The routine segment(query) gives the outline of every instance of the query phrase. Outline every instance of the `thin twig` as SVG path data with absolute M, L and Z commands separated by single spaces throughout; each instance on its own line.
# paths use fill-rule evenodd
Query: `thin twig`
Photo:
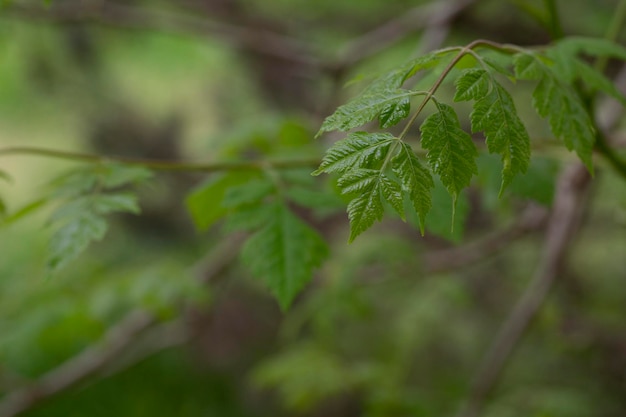
M 286 169 L 302 167 L 317 167 L 320 163 L 320 159 L 285 160 L 267 161 L 232 161 L 200 163 L 181 161 L 170 161 L 140 158 L 135 158 L 119 156 L 109 156 L 80 152 L 64 151 L 35 147 L 8 147 L 0 149 L 0 157 L 10 155 L 25 155 L 40 156 L 80 162 L 95 163 L 119 163 L 127 165 L 135 165 L 158 171 L 183 172 L 203 172 L 207 173 L 227 171 L 263 170 L 268 168 L 281 169 Z
M 559 179 L 553 211 L 551 215 L 540 262 L 529 285 L 507 319 L 484 357 L 475 377 L 464 405 L 456 417 L 477 417 L 500 377 L 509 358 L 544 301 L 556 278 L 572 237 L 578 226 L 581 215 L 585 209 L 587 192 L 590 187 L 590 175 L 584 166 L 577 162 L 566 170 Z

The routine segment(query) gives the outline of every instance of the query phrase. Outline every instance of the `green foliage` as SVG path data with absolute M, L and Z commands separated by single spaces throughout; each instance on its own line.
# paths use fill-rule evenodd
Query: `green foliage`
M 86 249 L 91 242 L 101 240 L 109 228 L 105 216 L 112 213 L 129 213 L 138 214 L 140 210 L 138 204 L 136 195 L 127 191 L 122 191 L 121 188 L 130 185 L 136 185 L 148 179 L 151 175 L 149 171 L 143 168 L 112 164 L 91 166 L 72 171 L 52 181 L 52 201 L 57 201 L 59 206 L 50 217 L 49 223 L 54 229 L 49 245 L 49 253 L 47 264 L 49 271 L 53 273 L 74 259 Z
M 335 130 L 346 131 L 364 124 L 379 117 L 382 129 L 395 125 L 409 114 L 410 106 L 410 97 L 425 93 L 400 88 L 408 78 L 412 77 L 421 70 L 435 67 L 450 51 L 435 51 L 401 65 L 397 68 L 379 77 L 355 99 L 340 107 L 324 121 L 318 134 Z
M 416 155 L 408 144 L 402 143 L 401 148 L 392 161 L 392 168 L 395 175 L 401 180 L 402 190 L 408 197 L 413 208 L 418 215 L 420 220 L 420 229 L 423 235 L 425 218 L 431 208 L 432 204 L 430 194 L 430 190 L 434 185 L 432 177 L 429 171 L 423 167 Z
M 489 152 L 501 155 L 503 166 L 501 191 L 510 183 L 516 174 L 526 172 L 530 158 L 530 140 L 527 132 L 517 113 L 511 95 L 488 72 L 482 69 L 471 69 L 466 71 L 456 80 L 457 90 L 454 100 L 475 100 L 474 111 L 470 114 L 473 132 L 484 131 Z
M 195 188 L 186 198 L 186 205 L 198 230 L 204 231 L 208 229 L 217 221 L 228 213 L 228 208 L 221 204 L 227 192 L 231 187 L 242 184 L 251 179 L 254 175 L 253 173 L 239 172 L 232 172 L 210 178 L 204 183 Z
M 453 108 L 447 105 L 437 103 L 437 112 L 429 116 L 421 125 L 422 145 L 427 151 L 427 159 L 433 171 L 438 174 L 443 184 L 455 200 L 462 189 L 469 185 L 472 176 L 477 173 L 475 159 L 478 153 L 476 148 L 471 138 L 461 127 L 457 116 Z
M 533 106 L 539 115 L 546 118 L 554 135 L 562 139 L 567 149 L 575 151 L 588 168 L 592 172 L 592 154 L 596 134 L 586 98 L 579 93 L 576 82 L 583 81 L 592 92 L 601 91 L 626 103 L 626 99 L 602 73 L 587 63 L 581 55 L 626 59 L 626 48 L 606 40 L 573 37 L 564 39 L 543 50 L 532 50 L 480 41 L 473 43 L 471 49 L 447 49 L 433 52 L 412 64 L 404 64 L 373 81 L 360 96 L 340 107 L 323 122 L 320 133 L 332 130 L 349 130 L 360 126 L 378 117 L 381 129 L 389 128 L 410 115 L 411 96 L 424 96 L 416 114 L 410 118 L 405 128 L 397 139 L 390 133 L 353 132 L 329 148 L 314 176 L 323 172 L 341 174 L 338 184 L 343 193 L 351 194 L 352 198 L 347 209 L 351 227 L 349 242 L 382 218 L 386 202 L 404 219 L 406 203 L 402 202 L 408 196 L 420 219 L 420 227 L 423 231 L 425 218 L 431 206 L 432 177 L 429 171 L 421 167 L 417 158 L 403 156 L 405 151 L 411 149 L 404 139 L 429 100 L 435 103 L 436 111 L 424 119 L 420 127 L 421 141 L 430 170 L 437 175 L 453 200 L 452 221 L 456 201 L 460 193 L 478 172 L 476 161 L 478 151 L 471 137 L 462 127 L 455 110 L 435 97 L 437 90 L 446 79 L 456 73 L 454 101 L 474 101 L 470 117 L 472 132 L 484 132 L 486 149 L 500 156 L 502 166 L 499 196 L 519 175 L 527 172 L 531 161 L 531 141 L 526 128 L 518 113 L 511 94 L 498 79 L 504 75 L 512 81 L 523 80 L 538 81 L 533 93 Z M 432 69 L 441 63 L 443 57 L 456 50 L 458 54 L 440 75 L 428 92 L 402 90 L 404 83 L 418 71 Z M 385 172 L 391 159 L 394 176 Z M 452 71 L 456 65 L 465 69 L 459 72 Z M 550 199 L 545 195 L 539 198 L 545 203 Z M 473 59 L 462 59 L 469 54 Z
M 329 149 L 320 166 L 313 174 L 318 175 L 323 172 L 329 173 L 336 172 L 342 174 L 338 182 L 341 193 L 352 197 L 348 205 L 348 213 L 351 231 L 349 239 L 350 243 L 360 234 L 382 219 L 384 212 L 384 203 L 388 203 L 403 220 L 405 219 L 404 198 L 408 199 L 422 221 L 430 208 L 429 189 L 433 187 L 431 175 L 420 163 L 417 157 L 407 144 L 387 133 L 375 133 L 357 132 L 338 142 Z
M 522 53 L 515 57 L 515 74 L 519 79 L 540 80 L 533 93 L 533 105 L 540 116 L 548 118 L 552 132 L 558 137 L 562 139 L 569 150 L 574 150 L 589 169 L 592 170 L 592 152 L 595 139 L 595 129 L 583 102 L 574 89 L 566 83 L 543 62 L 542 57 L 532 53 Z
M 313 270 L 320 265 L 327 255 L 327 246 L 323 239 L 312 229 L 291 212 L 283 202 L 272 202 L 260 213 L 246 213 L 263 220 L 254 226 L 261 227 L 248 239 L 243 248 L 241 254 L 243 262 L 248 266 L 253 274 L 264 282 L 277 299 L 282 309 L 286 310 L 290 305 L 295 297 L 311 279 Z
M 303 345 L 294 347 L 287 352 L 276 356 L 265 362 L 255 370 L 252 376 L 253 383 L 261 388 L 272 388 L 277 387 L 283 403 L 291 410 L 298 412 L 309 411 L 315 406 L 333 396 L 348 392 L 353 389 L 357 382 L 348 368 L 340 358 L 321 348 L 313 345 Z M 316 372 L 309 372 L 312 368 Z

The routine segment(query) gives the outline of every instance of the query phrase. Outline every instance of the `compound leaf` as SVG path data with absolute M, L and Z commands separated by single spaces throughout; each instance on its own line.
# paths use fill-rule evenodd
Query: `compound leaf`
M 322 238 L 312 229 L 292 213 L 284 204 L 277 202 L 272 205 L 264 226 L 248 239 L 242 250 L 242 259 L 254 275 L 263 281 L 277 298 L 282 309 L 286 310 L 290 305 L 295 297 L 311 279 L 313 270 L 320 265 L 327 254 L 328 249 Z
M 422 124 L 420 128 L 422 135 L 422 147 L 427 150 L 427 160 L 433 171 L 439 175 L 443 184 L 455 200 L 461 190 L 469 184 L 472 176 L 478 172 L 475 160 L 478 154 L 470 135 L 461 128 L 458 118 L 453 108 L 441 103 L 437 103 L 438 111 L 427 118 Z
M 326 153 L 318 169 L 312 175 L 318 175 L 324 172 L 329 173 L 336 172 L 343 173 L 355 167 L 368 167 L 370 163 L 373 159 L 380 160 L 387 152 L 391 144 L 395 139 L 390 133 L 378 133 L 356 132 L 348 135 L 348 137 L 334 144 Z

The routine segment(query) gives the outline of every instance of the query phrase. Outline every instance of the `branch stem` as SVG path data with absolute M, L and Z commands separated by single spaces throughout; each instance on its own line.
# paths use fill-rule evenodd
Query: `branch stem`
M 156 171 L 179 172 L 202 172 L 206 173 L 228 171 L 264 170 L 270 167 L 276 169 L 283 169 L 319 166 L 320 159 L 279 160 L 273 161 L 232 161 L 201 163 L 181 161 L 173 161 L 117 156 L 105 156 L 87 153 L 57 150 L 35 147 L 9 147 L 0 149 L 0 157 L 11 155 L 24 155 L 39 156 L 78 162 L 93 163 L 118 163 L 129 165 L 141 166 Z

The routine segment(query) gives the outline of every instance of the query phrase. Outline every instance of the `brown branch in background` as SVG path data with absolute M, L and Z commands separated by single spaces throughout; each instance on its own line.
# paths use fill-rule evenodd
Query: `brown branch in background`
M 457 417 L 474 417 L 479 415 L 488 397 L 493 390 L 504 369 L 507 361 L 545 299 L 554 282 L 568 247 L 569 242 L 578 227 L 580 218 L 587 205 L 587 196 L 591 178 L 585 167 L 579 162 L 568 168 L 559 178 L 554 207 L 550 217 L 541 260 L 529 285 L 503 325 L 484 357 L 476 373 L 465 403 L 457 414 Z M 597 125 L 599 130 L 598 136 L 608 136 L 616 127 L 623 113 L 623 106 L 615 100 L 608 99 L 599 106 Z M 616 87 L 623 91 L 626 87 L 626 64 L 620 72 L 615 81 Z
M 424 255 L 424 272 L 429 274 L 450 271 L 458 269 L 480 261 L 506 248 L 509 244 L 527 233 L 540 229 L 546 222 L 548 215 L 548 210 L 541 206 L 535 204 L 531 204 L 519 215 L 518 220 L 508 227 L 494 232 L 479 240 L 475 241 L 456 247 L 431 252 Z
M 423 29 L 433 29 L 445 27 L 476 0 L 448 0 L 446 1 L 434 1 L 426 5 L 419 6 L 386 23 L 366 34 L 348 43 L 336 59 L 322 57 L 322 52 L 311 43 L 263 29 L 232 24 L 182 12 L 143 7 L 130 6 L 105 1 L 97 2 L 55 2 L 49 7 L 15 4 L 5 8 L 2 13 L 9 16 L 62 24 L 73 23 L 90 23 L 132 29 L 147 29 L 187 35 L 218 36 L 223 41 L 235 47 L 278 58 L 312 68 L 334 70 L 348 68 L 382 51 L 410 34 Z
M 529 285 L 505 322 L 485 355 L 472 383 L 468 398 L 456 417 L 474 417 L 479 415 L 487 399 L 500 377 L 510 356 L 543 303 L 557 276 L 573 235 L 577 229 L 586 206 L 591 177 L 584 166 L 578 162 L 566 169 L 559 179 L 553 210 L 549 222 L 540 262 Z
M 384 24 L 347 44 L 339 56 L 340 67 L 349 67 L 388 48 L 393 44 L 417 30 L 441 28 L 449 25 L 460 13 L 477 0 L 448 0 L 446 1 L 434 1 L 425 5 L 419 6 Z M 424 45 L 426 51 L 439 47 L 444 39 L 440 38 L 434 46 Z
M 35 380 L 6 394 L 0 402 L 0 417 L 15 417 L 68 390 L 82 385 L 94 376 L 111 375 L 121 371 L 156 353 L 168 348 L 183 344 L 189 340 L 190 336 L 183 319 L 178 319 L 172 322 L 161 323 L 153 313 L 142 310 L 133 310 L 108 331 L 99 343 L 86 349 Z M 242 235 L 235 234 L 225 239 L 200 263 L 195 272 L 196 279 L 202 284 L 206 284 L 223 274 L 235 259 L 243 239 Z M 181 309 L 186 309 L 182 304 Z
M 215 35 L 221 38 L 220 40 L 239 48 L 252 50 L 259 53 L 318 68 L 321 64 L 316 57 L 318 54 L 311 45 L 293 38 L 264 30 L 220 22 L 190 14 L 146 7 L 138 7 L 103 1 L 96 2 L 68 1 L 66 2 L 53 2 L 49 7 L 14 4 L 6 8 L 2 13 L 14 17 L 64 24 L 71 23 L 88 23 L 133 29 L 147 29 L 186 35 Z
M 30 409 L 44 400 L 76 386 L 90 376 L 99 372 L 118 357 L 135 339 L 141 333 L 155 323 L 155 317 L 150 313 L 143 311 L 133 311 L 107 332 L 100 344 L 89 348 L 45 374 L 33 383 L 9 393 L 5 396 L 0 404 L 0 417 L 7 417 L 16 416 Z

